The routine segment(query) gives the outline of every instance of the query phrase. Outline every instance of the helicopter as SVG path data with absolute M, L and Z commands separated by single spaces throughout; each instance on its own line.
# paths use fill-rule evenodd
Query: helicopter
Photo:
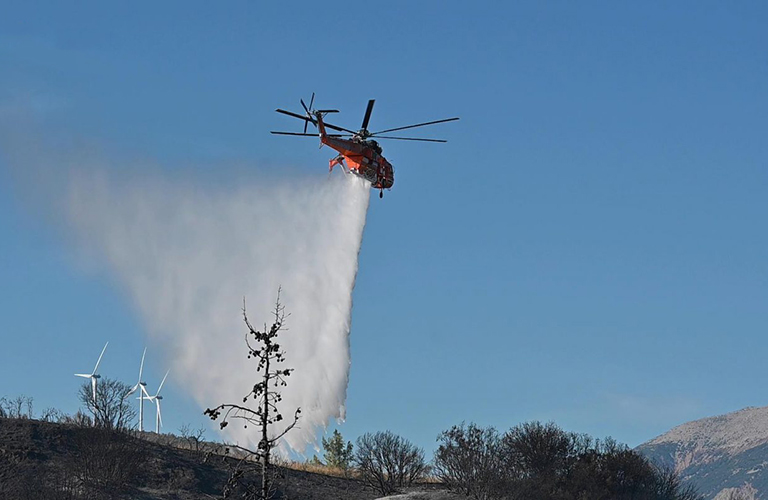
M 441 143 L 447 140 L 435 139 L 387 136 L 382 134 L 441 123 L 459 120 L 457 117 L 421 123 L 373 132 L 369 132 L 368 127 L 375 100 L 370 98 L 360 129 L 355 131 L 326 122 L 324 118 L 331 113 L 339 113 L 336 109 L 313 110 L 315 94 L 313 93 L 308 106 L 301 98 L 300 103 L 305 111 L 304 115 L 281 109 L 275 111 L 304 121 L 303 133 L 293 132 L 271 131 L 272 134 L 294 136 L 320 137 L 320 147 L 327 145 L 340 153 L 329 161 L 329 173 L 337 164 L 346 173 L 350 172 L 369 181 L 373 189 L 379 189 L 379 197 L 383 199 L 383 190 L 392 188 L 394 181 L 394 168 L 382 155 L 382 149 L 376 139 L 389 139 Z M 318 133 L 306 133 L 310 122 L 318 129 Z M 327 129 L 342 133 L 328 133 Z

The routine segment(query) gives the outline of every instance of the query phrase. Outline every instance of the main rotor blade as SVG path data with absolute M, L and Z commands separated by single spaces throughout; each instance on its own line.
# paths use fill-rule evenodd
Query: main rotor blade
M 109 342 L 107 342 L 104 347 L 98 359 L 95 367 L 93 371 L 94 376 L 95 375 L 102 358 L 105 351 L 107 347 Z
M 314 137 L 319 137 L 320 133 L 298 133 L 292 132 L 274 131 L 270 131 L 270 133 L 277 135 L 303 136 Z M 327 134 L 327 136 L 332 137 L 348 137 L 353 134 Z
M 315 121 L 311 119 L 306 116 L 299 115 L 299 114 L 284 110 L 280 109 L 276 109 L 276 112 L 280 113 L 300 119 L 306 121 L 311 121 L 314 125 Z
M 281 135 L 302 136 L 306 136 L 319 137 L 319 133 L 301 133 L 287 132 L 275 131 L 271 131 L 270 134 Z
M 313 103 L 315 97 L 315 93 L 313 91 L 310 102 L 309 107 L 310 111 L 312 109 Z
M 367 128 L 375 101 L 376 100 L 372 99 L 368 101 L 368 103 L 367 108 L 365 114 L 362 124 L 361 128 L 365 130 L 367 130 Z
M 427 142 L 446 143 L 446 140 L 433 139 L 415 138 L 398 137 L 386 136 L 377 136 L 369 136 L 375 139 L 394 139 L 399 140 L 418 141 Z
M 373 135 L 395 131 L 413 128 L 429 125 L 459 120 L 459 117 L 452 118 L 434 121 L 428 122 L 412 125 L 401 127 L 394 128 L 375 132 L 370 135 Z
M 276 109 L 277 112 L 303 120 L 310 121 L 316 125 L 316 121 L 305 116 L 300 115 L 292 112 L 280 109 Z M 341 127 L 328 123 L 324 121 L 325 127 L 335 130 L 349 133 L 354 135 L 355 133 L 354 131 Z

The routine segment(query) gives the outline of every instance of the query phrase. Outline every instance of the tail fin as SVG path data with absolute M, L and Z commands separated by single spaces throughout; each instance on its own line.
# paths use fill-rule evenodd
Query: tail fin
M 315 112 L 315 117 L 320 137 L 320 148 L 325 143 L 323 142 L 327 135 L 325 126 L 323 122 L 323 114 L 320 110 Z

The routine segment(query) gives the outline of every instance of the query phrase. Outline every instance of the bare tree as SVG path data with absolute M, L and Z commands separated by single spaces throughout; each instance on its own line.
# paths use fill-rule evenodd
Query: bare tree
M 112 430 L 128 430 L 136 416 L 136 410 L 126 398 L 131 387 L 124 383 L 110 378 L 102 378 L 97 386 L 96 398 L 94 401 L 92 388 L 89 382 L 84 383 L 79 389 L 79 399 L 93 415 L 94 426 Z
M 91 427 L 94 425 L 91 417 L 86 414 L 81 410 L 78 410 L 74 415 L 70 415 L 63 413 L 58 416 L 57 422 L 61 424 L 70 425 L 77 427 Z
M 497 497 L 504 481 L 504 471 L 501 461 L 501 437 L 494 427 L 482 428 L 472 423 L 467 426 L 464 423 L 440 434 L 438 438 L 440 444 L 434 458 L 436 476 L 450 489 L 459 492 L 476 500 L 489 500 Z
M 13 399 L 0 398 L 0 417 L 20 419 L 29 419 L 33 418 L 33 398 L 24 395 L 20 395 Z
M 285 361 L 285 354 L 277 340 L 278 335 L 284 328 L 286 318 L 285 309 L 280 300 L 281 289 L 279 289 L 273 313 L 274 319 L 270 328 L 265 323 L 262 331 L 256 330 L 248 320 L 244 300 L 243 309 L 243 319 L 248 329 L 245 338 L 249 359 L 254 359 L 257 363 L 258 381 L 243 398 L 243 404 L 222 404 L 212 409 L 207 409 L 204 413 L 214 420 L 221 418 L 220 427 L 225 428 L 233 418 L 242 421 L 245 428 L 250 424 L 256 425 L 261 431 L 257 451 L 237 446 L 245 455 L 238 466 L 231 475 L 227 488 L 239 487 L 245 490 L 243 498 L 265 500 L 271 498 L 275 492 L 271 462 L 271 452 L 283 436 L 296 426 L 301 411 L 298 407 L 294 413 L 292 422 L 278 432 L 273 431 L 274 424 L 282 421 L 283 417 L 277 405 L 282 399 L 280 388 L 287 385 L 286 379 L 294 369 L 277 369 L 276 365 Z M 261 487 L 257 488 L 245 480 L 242 468 L 246 459 L 254 459 L 261 463 Z M 250 398 L 256 402 L 256 410 L 245 405 Z
M 200 453 L 201 443 L 203 443 L 203 437 L 206 431 L 205 427 L 201 425 L 198 429 L 193 429 L 189 424 L 185 424 L 180 427 L 179 431 L 182 437 L 188 442 L 190 449 L 194 449 L 195 452 Z
M 423 450 L 417 447 L 405 439 L 389 431 L 373 433 L 367 433 L 357 439 L 355 455 L 355 461 L 360 475 L 364 482 L 385 495 L 391 494 L 399 487 L 408 486 L 425 475 L 428 471 L 428 467 L 425 461 Z
M 692 484 L 683 485 L 679 475 L 671 468 L 666 468 L 656 467 L 648 463 L 648 465 L 653 471 L 653 482 L 652 490 L 656 498 L 675 500 L 701 500 L 703 498 Z M 741 497 L 737 496 L 734 500 L 754 500 L 754 497 L 747 496 Z M 749 492 L 749 489 L 743 491 Z
M 57 409 L 53 407 L 48 407 L 41 413 L 40 420 L 47 422 L 58 422 L 63 417 L 63 413 Z

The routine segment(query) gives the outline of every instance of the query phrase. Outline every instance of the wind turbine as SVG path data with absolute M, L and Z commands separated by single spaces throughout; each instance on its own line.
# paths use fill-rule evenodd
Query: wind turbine
M 102 378 L 97 373 L 98 368 L 104 353 L 108 345 L 108 341 L 104 347 L 91 374 L 74 374 L 78 377 L 89 378 L 91 381 L 93 396 L 94 406 L 96 406 L 97 384 L 97 379 Z
M 155 395 L 151 396 L 147 394 L 146 399 L 150 400 L 155 402 L 156 406 L 156 433 L 159 434 L 162 423 L 161 410 L 160 401 L 164 398 L 159 395 L 161 390 L 168 375 L 169 371 L 167 371 Z M 142 398 L 145 396 L 141 396 Z
M 142 357 L 141 361 L 139 374 L 138 381 L 136 385 L 132 387 L 126 395 L 124 399 L 126 399 L 140 388 L 142 397 L 139 397 L 139 428 L 140 432 L 143 432 L 143 407 L 144 395 L 149 396 L 146 390 L 146 382 L 142 382 L 143 366 L 147 349 L 145 348 Z

